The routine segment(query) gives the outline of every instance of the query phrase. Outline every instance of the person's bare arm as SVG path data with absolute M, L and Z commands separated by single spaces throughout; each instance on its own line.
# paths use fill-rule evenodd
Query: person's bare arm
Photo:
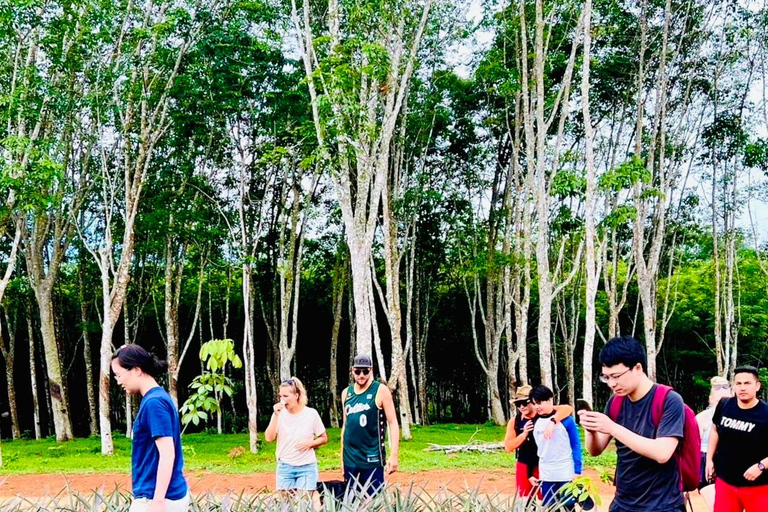
M 514 418 L 508 421 L 506 430 L 505 437 L 503 441 L 503 445 L 507 453 L 510 453 L 519 447 L 524 441 L 527 436 L 528 435 L 524 432 L 519 435 L 516 434 L 514 427 L 515 420 Z
M 545 429 L 543 433 L 543 436 L 545 440 L 551 439 L 554 433 L 555 425 L 562 422 L 563 420 L 571 415 L 573 411 L 573 407 L 569 405 L 565 404 L 566 405 L 560 405 L 554 406 L 554 410 L 555 414 L 551 417 L 554 421 L 550 422 Z
M 592 411 L 581 410 L 578 413 L 581 424 L 585 431 L 585 444 L 588 452 L 593 456 L 598 456 L 606 449 L 612 438 L 610 435 L 594 430 L 594 428 L 590 422 L 590 416 L 588 416 Z
M 566 418 L 572 415 L 574 410 L 572 406 L 567 404 L 558 405 L 554 406 L 555 413 L 554 417 L 558 423 L 562 422 Z
M 705 476 L 709 482 L 715 476 L 714 469 L 713 458 L 715 454 L 719 440 L 719 434 L 716 425 L 713 423 L 709 436 L 707 448 L 705 467 Z
M 613 437 L 597 432 L 590 432 L 585 430 L 586 433 L 585 438 L 588 452 L 593 456 L 598 456 L 603 452 Z
M 387 473 L 392 473 L 398 470 L 399 466 L 399 425 L 397 420 L 397 416 L 392 395 L 390 389 L 385 385 L 380 385 L 377 394 L 377 404 L 384 410 L 386 419 L 388 424 L 389 432 L 390 452 L 385 469 Z
M 159 455 L 158 466 L 156 475 L 155 490 L 150 509 L 154 511 L 160 511 L 165 510 L 165 500 L 167 491 L 170 484 L 175 458 L 175 445 L 172 437 L 168 436 L 155 438 L 155 443 Z
M 515 434 L 514 425 L 514 418 L 508 422 L 507 429 L 503 443 L 506 452 L 509 453 L 520 447 L 533 430 L 533 420 L 526 423 L 521 434 L 517 435 Z
M 283 408 L 282 404 L 278 403 L 273 406 L 273 413 L 271 416 L 270 421 L 264 433 L 265 441 L 272 443 L 277 438 L 278 422 L 279 415 Z
M 301 451 L 311 449 L 315 449 L 327 443 L 328 441 L 327 433 L 323 431 L 323 433 L 317 436 L 312 439 L 305 442 L 299 442 L 296 444 L 296 448 Z
M 343 388 L 341 395 L 341 405 L 343 421 L 340 433 L 340 468 L 343 475 L 344 473 L 344 459 L 343 455 L 344 451 L 344 436 L 347 419 L 346 409 L 344 405 L 346 401 L 347 395 L 347 388 Z
M 662 464 L 667 462 L 672 456 L 679 443 L 679 439 L 675 437 L 661 437 L 653 439 L 645 437 L 635 433 L 610 419 L 607 415 L 594 411 L 580 411 L 581 425 L 588 431 L 593 431 L 587 439 L 587 447 L 591 455 L 599 455 L 605 448 L 612 437 L 621 442 L 634 452 Z M 595 436 L 594 433 L 603 434 L 603 436 Z
M 313 448 L 317 448 L 328 443 L 328 437 L 326 432 L 323 432 L 323 433 L 315 438 Z

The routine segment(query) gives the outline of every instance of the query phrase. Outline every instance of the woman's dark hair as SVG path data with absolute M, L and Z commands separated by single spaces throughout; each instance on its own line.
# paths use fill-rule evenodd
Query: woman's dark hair
M 544 385 L 540 385 L 533 388 L 530 394 L 530 398 L 533 402 L 537 404 L 554 398 L 553 390 Z
M 644 372 L 647 371 L 647 360 L 644 348 L 640 342 L 627 334 L 610 340 L 601 351 L 599 356 L 602 366 L 607 367 L 611 367 L 619 364 L 623 364 L 628 368 L 634 368 L 639 362 Z
M 112 360 L 117 359 L 122 367 L 128 370 L 138 367 L 144 372 L 156 378 L 162 374 L 167 370 L 168 366 L 167 362 L 163 360 L 159 360 L 155 355 L 137 344 L 125 344 L 114 351 L 112 355 Z

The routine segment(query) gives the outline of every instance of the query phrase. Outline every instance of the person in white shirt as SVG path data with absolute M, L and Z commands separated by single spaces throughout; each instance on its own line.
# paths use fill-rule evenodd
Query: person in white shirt
M 316 410 L 306 405 L 308 401 L 305 387 L 298 378 L 293 377 L 279 384 L 279 402 L 274 404 L 272 417 L 265 433 L 265 438 L 268 443 L 277 440 L 276 457 L 277 461 L 276 480 L 276 490 L 290 493 L 301 492 L 311 493 L 316 490 L 318 479 L 318 467 L 315 449 L 329 441 L 321 419 Z
M 696 415 L 696 419 L 699 429 L 701 440 L 701 481 L 699 485 L 699 492 L 707 505 L 709 510 L 713 511 L 714 506 L 715 488 L 714 483 L 710 483 L 706 477 L 705 471 L 707 448 L 712 427 L 712 423 L 715 407 L 722 398 L 728 398 L 732 396 L 732 392 L 730 383 L 726 378 L 719 376 L 714 376 L 710 381 L 711 387 L 708 402 L 708 407 L 703 411 Z

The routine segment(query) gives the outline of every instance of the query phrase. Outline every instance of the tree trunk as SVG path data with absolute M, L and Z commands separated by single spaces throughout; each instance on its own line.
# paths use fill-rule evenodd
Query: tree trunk
M 582 102 L 582 112 L 585 140 L 586 186 L 585 209 L 585 230 L 586 244 L 585 263 L 586 267 L 585 326 L 583 355 L 582 398 L 593 404 L 593 373 L 592 366 L 596 328 L 596 297 L 600 272 L 597 255 L 596 209 L 597 191 L 594 150 L 594 133 L 590 111 L 590 95 L 591 31 L 591 20 L 592 0 L 585 0 L 583 9 L 584 27 L 584 42 L 581 90 Z M 573 378 L 573 369 L 570 367 L 569 380 L 569 387 Z
M 3 309 L 9 336 L 7 345 L 2 330 L 2 323 L 0 320 L 0 348 L 6 367 L 6 385 L 9 409 L 11 419 L 12 439 L 16 440 L 20 438 L 20 434 L 18 412 L 15 389 L 14 357 L 15 351 L 16 329 L 16 320 L 11 321 L 6 309 Z
M 37 368 L 34 329 L 32 317 L 31 305 L 27 304 L 27 313 L 26 318 L 29 343 L 29 355 L 30 371 L 31 389 L 33 412 L 34 429 L 35 433 L 35 439 L 41 439 L 41 428 L 37 382 Z
M 533 30 L 533 46 L 529 45 L 530 34 L 525 14 L 527 6 L 524 0 L 520 1 L 520 41 L 522 46 L 521 57 L 522 109 L 527 168 L 527 182 L 534 205 L 536 217 L 536 230 L 529 236 L 535 236 L 535 250 L 537 267 L 539 306 L 539 316 L 537 329 L 541 377 L 541 383 L 553 388 L 551 327 L 552 317 L 552 303 L 557 293 L 567 284 L 567 280 L 555 286 L 561 260 L 552 272 L 550 264 L 550 217 L 551 213 L 550 184 L 559 163 L 559 157 L 565 123 L 569 115 L 570 87 L 580 32 L 575 31 L 566 68 L 559 84 L 560 91 L 552 106 L 547 105 L 545 67 L 547 57 L 545 43 L 549 36 L 546 29 L 543 0 L 535 0 L 535 26 Z M 558 123 L 555 138 L 550 134 L 552 122 L 557 119 Z M 548 169 L 548 162 L 553 162 L 554 169 Z M 545 117 L 545 107 L 552 111 Z M 581 26 L 582 20 L 580 16 L 577 28 Z M 530 55 L 533 59 L 532 68 L 529 62 Z
M 643 195 L 643 185 L 639 180 L 635 185 L 634 201 L 637 212 L 633 226 L 633 250 L 637 268 L 637 279 L 640 299 L 643 309 L 643 326 L 648 363 L 646 373 L 652 380 L 656 379 L 657 342 L 656 338 L 657 308 L 656 290 L 660 256 L 666 231 L 666 221 L 669 196 L 669 185 L 665 170 L 664 153 L 667 89 L 667 76 L 666 72 L 669 31 L 672 16 L 670 0 L 665 3 L 664 25 L 661 44 L 658 70 L 659 74 L 656 85 L 656 111 L 654 131 L 651 136 L 651 146 L 648 152 L 646 164 L 653 177 L 653 185 L 658 188 L 659 202 L 656 206 L 653 221 L 654 228 L 649 244 L 645 237 L 649 199 Z M 640 142 L 637 142 L 636 155 L 641 158 Z M 643 14 L 642 24 L 647 23 Z M 640 114 L 638 124 L 643 118 Z M 637 80 L 642 78 L 642 71 Z M 648 255 L 645 247 L 649 246 Z M 642 137 L 642 130 L 638 137 Z
M 183 270 L 183 256 L 185 249 L 181 249 L 181 255 L 177 260 L 173 234 L 169 233 L 166 240 L 165 257 L 164 288 L 164 317 L 166 332 L 166 342 L 168 369 L 167 367 L 169 394 L 174 402 L 178 406 L 178 383 L 180 339 L 179 326 L 179 307 Z M 173 214 L 169 223 L 173 228 Z
M 339 248 L 334 266 L 332 298 L 333 312 L 333 323 L 330 352 L 330 384 L 329 384 L 331 396 L 330 412 L 331 426 L 334 428 L 339 428 L 341 416 L 339 409 L 339 399 L 338 389 L 339 385 L 338 378 L 338 347 L 339 335 L 343 312 L 345 284 L 346 285 L 348 269 L 347 260 Z
M 14 223 L 15 229 L 14 240 L 11 242 L 10 251 L 7 259 L 5 271 L 0 276 L 0 304 L 3 303 L 5 292 L 12 276 L 15 271 L 19 248 L 21 243 L 21 237 L 23 230 L 21 225 L 22 219 L 18 218 Z M 0 237 L 1 239 L 5 228 L 0 228 Z
M 369 268 L 370 250 L 363 247 L 359 247 L 359 243 L 348 240 L 348 245 L 350 249 L 350 263 L 352 279 L 352 294 L 354 306 L 356 333 L 356 352 L 373 355 L 372 321 L 369 301 L 371 294 L 370 272 Z
M 89 321 L 88 316 L 88 309 L 85 291 L 85 258 L 81 253 L 79 262 L 78 275 L 79 294 L 81 325 L 84 346 L 83 355 L 85 367 L 86 389 L 89 412 L 89 431 L 91 436 L 96 435 L 99 431 L 97 416 L 97 408 L 93 375 L 93 365 L 90 336 L 88 325 Z
M 52 291 L 48 283 L 33 285 L 39 308 L 41 324 L 41 330 L 46 364 L 52 416 L 57 442 L 68 441 L 74 439 L 69 413 L 69 405 L 67 391 L 60 360 L 53 310 Z
M 345 90 L 343 82 L 333 81 L 332 90 L 326 90 L 327 82 L 322 80 L 318 82 L 330 103 L 330 113 L 321 118 L 315 77 L 322 65 L 314 51 L 310 4 L 309 0 L 304 0 L 301 18 L 295 0 L 292 0 L 292 15 L 298 38 L 310 95 L 310 101 L 318 144 L 325 161 L 329 152 L 325 138 L 324 124 L 330 122 L 344 123 L 346 109 L 343 98 L 353 98 L 352 102 L 360 101 L 364 106 L 364 121 L 350 120 L 353 127 L 360 125 L 358 130 L 340 137 L 335 148 L 341 156 L 333 176 L 335 182 L 349 249 L 352 274 L 352 295 L 354 299 L 357 350 L 368 354 L 372 352 L 374 311 L 370 309 L 372 289 L 369 265 L 382 192 L 386 184 L 391 146 L 397 121 L 400 117 L 425 26 L 428 21 L 432 0 L 424 2 L 418 26 L 412 27 L 411 38 L 408 42 L 404 32 L 404 21 L 394 26 L 382 27 L 382 45 L 391 60 L 384 87 L 367 75 L 367 52 L 360 52 L 362 63 L 354 62 L 362 67 L 361 82 Z M 327 23 L 331 53 L 336 52 L 340 41 L 342 14 L 337 2 L 328 11 Z M 351 144 L 356 155 L 354 164 L 345 158 Z M 352 140 L 352 144 L 346 142 L 347 137 Z
M 417 381 L 417 373 L 415 361 L 415 356 L 416 346 L 409 351 L 408 358 L 408 363 L 407 367 L 409 370 L 407 377 L 410 377 L 409 384 L 413 391 L 414 392 L 410 410 L 412 411 L 413 419 L 413 424 L 422 425 L 422 420 L 420 406 L 420 396 Z
M 412 436 L 410 426 L 412 422 L 410 398 L 408 388 L 407 376 L 404 372 L 399 375 L 399 381 L 397 389 L 398 397 L 399 398 L 398 402 L 400 421 L 400 427 L 401 437 L 405 440 L 411 440 Z
M 111 313 L 111 309 L 106 308 L 104 312 L 106 315 L 102 322 L 102 336 L 100 345 L 99 382 L 99 421 L 101 444 L 101 451 L 102 455 L 112 455 L 114 451 L 114 446 L 112 437 L 110 396 L 109 391 L 110 387 L 112 352 L 112 338 L 114 326 L 114 322 L 107 318 Z
M 249 443 L 250 453 L 258 453 L 257 395 L 255 372 L 254 313 L 254 292 L 252 282 L 252 270 L 248 261 L 242 263 L 242 272 L 244 308 L 243 362 L 245 373 L 245 380 L 246 402 L 248 414 Z

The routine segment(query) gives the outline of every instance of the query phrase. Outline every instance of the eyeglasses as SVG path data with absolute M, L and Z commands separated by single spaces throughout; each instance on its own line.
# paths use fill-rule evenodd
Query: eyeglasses
M 730 384 L 717 384 L 712 386 L 712 389 L 716 391 L 719 390 L 729 390 L 730 388 Z
M 371 369 L 369 368 L 354 368 L 352 372 L 356 375 L 367 375 L 370 373 Z
M 118 373 L 119 372 L 114 372 L 115 379 L 118 381 L 122 379 L 122 378 L 125 374 L 130 372 L 133 369 L 126 369 L 125 371 Z
M 629 369 L 617 375 L 609 375 L 601 374 L 599 378 L 601 382 L 607 384 L 611 381 L 616 381 L 625 374 L 632 370 L 632 368 L 629 368 Z
M 518 400 L 520 401 L 515 401 L 513 402 L 516 408 L 519 408 L 524 407 L 530 404 L 532 402 L 529 400 Z

